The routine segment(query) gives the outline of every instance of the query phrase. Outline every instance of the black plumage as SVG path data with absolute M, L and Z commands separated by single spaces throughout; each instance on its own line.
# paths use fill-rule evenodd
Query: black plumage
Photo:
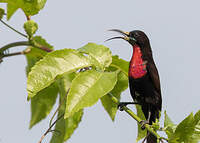
M 120 30 L 114 29 L 110 31 L 115 31 L 120 33 L 124 35 L 124 37 L 115 37 L 110 39 L 115 39 L 119 38 L 123 39 L 127 41 L 132 45 L 133 49 L 133 56 L 136 51 L 138 48 L 140 53 L 141 51 L 141 58 L 139 59 L 143 63 L 142 66 L 144 71 L 143 71 L 138 67 L 142 65 L 136 62 L 139 60 L 135 58 L 136 57 L 132 57 L 130 62 L 129 71 L 129 82 L 130 92 L 134 102 L 138 103 L 141 107 L 147 121 L 150 125 L 157 119 L 159 118 L 159 113 L 161 110 L 162 102 L 160 84 L 159 75 L 155 64 L 153 59 L 152 52 L 149 40 L 145 33 L 141 31 L 137 30 L 129 32 L 124 32 Z M 148 132 L 147 139 L 147 143 L 156 143 L 156 137 L 149 133 Z M 134 70 L 137 70 L 137 66 L 139 71 L 137 74 L 141 75 L 141 77 L 135 77 L 132 75 L 136 74 Z

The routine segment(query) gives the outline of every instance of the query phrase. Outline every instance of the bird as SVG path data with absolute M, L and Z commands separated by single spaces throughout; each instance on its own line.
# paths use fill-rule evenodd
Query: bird
M 159 74 L 157 69 L 153 58 L 152 51 L 149 39 L 146 34 L 142 31 L 140 30 L 136 30 L 129 32 L 125 32 L 121 30 L 117 29 L 112 29 L 108 31 L 112 31 L 120 33 L 122 36 L 110 38 L 111 39 L 105 40 L 107 41 L 115 39 L 122 39 L 128 42 L 132 47 L 133 51 L 131 59 L 129 65 L 128 77 L 129 81 L 129 85 L 130 93 L 132 97 L 134 102 L 120 102 L 119 107 L 125 106 L 129 104 L 138 104 L 140 105 L 146 119 L 146 120 L 142 122 L 142 126 L 144 129 L 144 124 L 148 124 L 150 125 L 158 119 L 161 111 L 162 105 L 162 100 L 160 82 Z M 147 135 L 145 139 L 148 143 L 157 143 L 157 138 L 152 134 L 148 132 L 147 131 Z

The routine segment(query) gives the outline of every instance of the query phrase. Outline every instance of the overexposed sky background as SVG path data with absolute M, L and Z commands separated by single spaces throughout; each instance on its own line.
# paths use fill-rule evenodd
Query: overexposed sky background
M 131 47 L 126 41 L 118 40 L 103 43 L 107 39 L 117 34 L 110 32 L 106 30 L 116 28 L 126 31 L 139 30 L 143 30 L 148 36 L 150 40 L 156 64 L 160 74 L 163 100 L 163 112 L 165 109 L 175 123 L 179 122 L 191 112 L 195 112 L 200 109 L 199 106 L 200 97 L 199 93 L 200 69 L 199 65 L 200 57 L 200 47 L 199 43 L 200 39 L 200 11 L 199 7 L 200 3 L 198 0 L 168 0 L 164 1 L 156 0 L 94 0 L 75 0 L 55 1 L 48 0 L 45 7 L 38 15 L 31 17 L 39 24 L 39 29 L 36 35 L 41 35 L 51 44 L 57 49 L 70 48 L 78 48 L 90 42 L 107 45 L 113 53 L 126 60 L 130 59 L 132 51 Z M 38 124 L 30 130 L 28 129 L 30 118 L 30 104 L 27 99 L 25 67 L 27 63 L 24 56 L 17 56 L 15 57 L 5 58 L 3 63 L 0 64 L 0 133 L 0 143 L 26 142 L 31 143 L 37 143 L 42 135 L 48 127 L 49 118 Z M 135 143 L 137 128 L 136 122 L 125 113 L 118 112 L 114 124 L 110 119 L 99 101 L 95 106 L 86 109 L 81 123 L 68 142 L 69 143 L 106 143 L 110 142 L 119 143 Z M 11 42 L 26 40 L 0 23 L 0 47 Z M 8 23 L 17 29 L 23 32 L 23 24 L 26 20 L 24 15 L 21 10 L 18 10 Z M 132 100 L 128 90 L 122 94 L 123 101 L 128 101 Z M 43 143 L 47 143 L 51 137 L 51 133 L 44 139 Z M 9 52 L 19 51 L 24 48 L 21 47 Z M 6 7 L 3 3 L 0 7 Z

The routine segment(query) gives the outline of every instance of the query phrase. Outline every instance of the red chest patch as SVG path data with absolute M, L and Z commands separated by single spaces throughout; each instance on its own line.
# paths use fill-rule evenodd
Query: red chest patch
M 145 75 L 146 75 L 147 72 L 146 67 L 146 63 L 144 60 L 143 62 L 142 55 L 141 51 L 138 45 L 135 45 L 133 48 L 133 54 L 130 62 L 129 69 L 129 76 L 133 77 L 135 79 L 143 77 Z

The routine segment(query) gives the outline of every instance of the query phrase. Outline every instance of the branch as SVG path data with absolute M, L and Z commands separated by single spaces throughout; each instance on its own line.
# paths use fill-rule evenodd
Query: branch
M 22 33 L 15 29 L 11 26 L 7 24 L 7 23 L 0 19 L 1 22 L 9 28 L 15 32 L 26 38 L 28 38 L 28 36 Z
M 62 104 L 63 106 L 64 102 L 65 101 L 70 89 L 70 87 L 67 91 L 67 93 L 66 93 L 64 98 L 63 99 L 54 113 L 51 119 L 50 118 L 49 126 L 53 125 L 52 124 L 52 122 L 56 114 L 59 110 Z
M 38 143 L 42 143 L 42 141 L 46 135 L 50 132 L 52 132 L 51 128 L 58 122 L 56 121 L 58 121 L 65 115 L 63 114 L 57 118 L 47 130 L 42 136 L 39 141 Z
M 139 123 L 141 123 L 142 119 L 141 119 L 133 112 L 128 108 L 129 107 L 124 106 L 121 108 L 126 112 Z M 155 136 L 156 136 L 158 140 L 163 140 L 161 139 L 168 141 L 168 139 L 167 139 L 163 137 L 162 137 L 151 128 L 150 125 L 146 124 L 144 125 L 147 130 Z M 110 94 L 109 94 L 113 102 L 117 104 L 118 106 L 119 102 L 118 99 Z
M 0 48 L 0 54 L 9 49 L 10 48 L 11 48 L 19 46 L 30 46 L 30 43 L 27 41 L 22 41 L 18 42 L 14 42 L 6 45 Z
M 55 131 L 57 130 L 51 130 L 51 129 L 57 122 L 59 120 L 65 115 L 63 114 L 60 116 L 52 123 L 52 121 L 54 118 L 56 114 L 59 110 L 62 104 L 63 106 L 64 102 L 65 101 L 70 89 L 70 87 L 67 91 L 67 92 L 64 97 L 63 99 L 54 113 L 51 119 L 50 118 L 49 128 L 47 130 L 42 136 L 39 142 L 37 143 L 41 143 L 44 138 L 49 132 Z
M 19 55 L 23 55 L 27 54 L 31 51 L 30 47 L 29 49 L 26 49 L 20 52 L 18 52 L 7 54 L 3 54 L 1 57 L 1 59 L 5 57 L 7 57 Z
M 48 52 L 52 52 L 53 50 L 47 47 L 40 45 L 36 43 L 32 43 L 28 41 L 21 41 L 17 42 L 14 42 L 6 45 L 0 48 L 0 55 L 1 59 L 3 57 L 9 57 L 3 54 L 4 52 L 5 51 L 11 48 L 19 46 L 32 46 L 36 48 L 38 48 L 44 51 Z M 20 53 L 16 54 L 16 55 L 20 55 L 18 54 Z

